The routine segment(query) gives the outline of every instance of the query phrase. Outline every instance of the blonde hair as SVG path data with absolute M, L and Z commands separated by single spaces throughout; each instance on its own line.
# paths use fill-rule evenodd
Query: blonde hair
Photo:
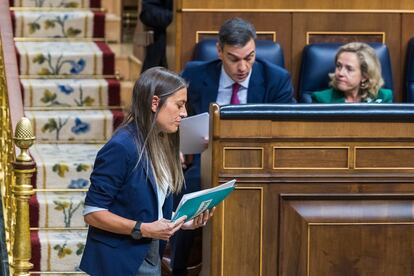
M 348 52 L 355 53 L 358 59 L 360 66 L 361 73 L 363 78 L 366 78 L 366 81 L 360 83 L 359 94 L 363 100 L 368 99 L 366 98 L 376 99 L 379 89 L 383 86 L 384 82 L 381 72 L 381 64 L 373 48 L 365 43 L 356 42 L 352 42 L 341 46 L 336 54 L 335 59 L 335 65 L 337 61 L 339 56 L 344 52 Z M 335 77 L 335 73 L 330 73 L 329 76 L 331 80 L 329 84 L 333 88 L 338 90 L 336 81 Z
M 162 67 L 154 67 L 145 71 L 135 83 L 133 90 L 132 102 L 130 111 L 122 125 L 126 125 L 132 122 L 137 126 L 136 141 L 137 149 L 140 154 L 137 164 L 145 160 L 151 164 L 145 164 L 147 170 L 153 169 L 157 183 L 157 186 L 165 192 L 179 192 L 182 188 L 184 182 L 184 178 L 179 155 L 179 132 L 171 133 L 163 133 L 158 131 L 156 123 L 156 119 L 159 111 L 165 103 L 167 99 L 179 90 L 187 87 L 187 83 L 177 74 Z M 157 111 L 154 113 L 151 108 L 153 96 L 158 96 L 160 99 Z

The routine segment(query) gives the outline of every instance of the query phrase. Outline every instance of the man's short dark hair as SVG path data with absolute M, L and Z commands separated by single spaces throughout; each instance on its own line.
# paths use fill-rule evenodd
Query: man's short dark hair
M 225 21 L 221 27 L 219 33 L 219 45 L 223 48 L 225 44 L 233 46 L 245 46 L 251 39 L 256 40 L 256 31 L 254 26 L 249 22 L 243 19 L 236 17 Z

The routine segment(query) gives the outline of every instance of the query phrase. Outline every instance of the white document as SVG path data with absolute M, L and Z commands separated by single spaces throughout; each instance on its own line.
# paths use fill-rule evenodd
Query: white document
M 200 153 L 205 150 L 206 146 L 205 138 L 209 136 L 209 114 L 206 112 L 200 114 L 182 119 L 180 125 L 180 151 L 184 154 L 196 154 Z

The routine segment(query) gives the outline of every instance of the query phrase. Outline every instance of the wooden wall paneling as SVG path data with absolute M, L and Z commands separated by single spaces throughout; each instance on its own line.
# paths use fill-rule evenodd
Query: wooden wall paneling
M 409 207 L 412 201 L 395 201 L 405 191 L 412 194 L 414 190 L 412 183 L 407 185 L 396 185 L 389 180 L 384 184 L 374 182 L 362 183 L 349 180 L 344 183 L 342 179 L 336 178 L 329 182 L 313 177 L 303 181 L 288 181 L 277 178 L 268 179 L 267 174 L 253 177 L 246 174 L 235 175 L 239 181 L 240 189 L 230 196 L 218 210 L 213 220 L 214 224 L 219 221 L 219 232 L 214 233 L 213 240 L 221 240 L 215 252 L 211 254 L 211 258 L 217 258 L 219 265 L 213 268 L 213 272 L 202 275 L 277 275 L 278 267 L 280 275 L 305 275 L 306 270 L 308 246 L 308 230 L 310 223 L 320 223 L 323 218 L 326 222 L 337 223 L 336 218 L 343 219 L 344 215 L 342 211 L 348 208 L 347 215 L 359 214 L 359 220 L 368 219 L 373 220 L 373 214 L 378 217 L 387 215 L 394 220 L 411 220 Z M 299 210 L 286 207 L 279 199 L 285 197 L 294 197 L 299 193 L 305 194 L 305 199 L 298 202 L 303 208 Z M 401 193 L 395 195 L 389 194 L 389 203 L 377 198 L 378 193 L 387 190 L 393 193 Z M 340 231 L 345 236 L 354 234 L 354 229 L 344 228 L 335 231 L 328 229 L 331 236 Z M 401 230 L 398 226 L 390 229 L 395 236 L 388 237 L 387 243 L 390 239 L 400 235 L 406 230 L 413 232 L 413 228 Z M 365 197 L 357 204 L 351 204 L 342 197 Z M 314 203 L 322 197 L 326 197 L 332 204 Z M 370 205 L 363 202 L 373 196 L 377 202 Z M 398 252 L 407 250 L 396 245 L 392 250 Z M 315 273 L 311 275 L 356 275 L 354 274 L 327 274 Z M 315 232 L 315 237 L 323 237 L 324 233 Z M 399 240 L 406 239 L 410 232 L 404 234 Z M 218 179 L 229 179 L 221 173 Z M 259 219 L 259 213 L 263 213 L 263 220 Z M 371 187 L 366 190 L 362 189 L 363 185 Z M 377 219 L 380 231 L 384 230 Z M 317 231 L 318 225 L 314 225 L 312 230 Z M 383 240 L 382 236 L 374 241 L 379 242 Z M 384 274 L 359 274 L 363 275 L 386 275 Z M 411 248 L 408 254 L 401 258 L 407 258 L 411 252 Z M 257 261 L 262 253 L 262 262 Z M 354 194 L 368 192 L 375 194 Z M 391 275 L 411 275 L 409 274 L 387 274 Z M 383 209 L 378 209 L 376 205 L 381 205 Z M 259 199 L 261 192 L 264 199 Z M 216 215 L 220 213 L 224 214 L 220 217 Z M 384 241 L 380 246 L 385 247 Z M 360 207 L 363 203 L 367 207 Z M 368 232 L 366 228 L 361 230 Z M 386 260 L 390 261 L 388 256 Z
M 223 148 L 223 169 L 263 169 L 264 155 L 264 148 L 255 146 L 253 147 L 227 147 Z
M 414 13 L 406 13 L 402 15 L 402 21 L 401 28 L 402 26 L 401 41 L 401 54 L 402 52 L 401 59 L 400 69 L 401 71 L 400 82 L 404 85 L 405 77 L 405 75 L 404 77 L 406 65 L 407 67 L 406 60 L 407 46 L 410 39 L 414 37 Z M 405 87 L 403 87 L 402 92 L 403 90 L 403 100 L 407 99 L 406 98 L 406 94 Z
M 234 122 L 230 124 L 223 120 L 219 127 L 221 137 L 245 137 L 243 138 L 250 137 L 257 137 L 258 134 L 262 137 L 266 137 L 271 138 L 272 136 L 272 122 L 269 120 L 263 120 L 259 121 L 255 120 L 242 120 L 244 121 Z
M 314 12 L 305 13 L 293 12 L 292 27 L 293 32 L 292 43 L 292 74 L 295 87 L 297 88 L 301 61 L 301 55 L 303 48 L 306 44 L 306 32 L 313 32 L 384 32 L 386 39 L 385 43 L 389 47 L 392 65 L 395 100 L 402 101 L 401 80 L 400 82 L 401 68 L 401 49 L 400 45 L 401 29 L 401 15 L 397 13 L 350 13 L 344 12 L 320 13 Z
M 320 168 L 331 169 L 348 169 L 349 167 L 348 161 L 349 147 L 332 147 L 324 146 L 320 147 L 316 146 L 309 147 L 301 146 L 274 146 L 273 169 L 316 169 Z
M 258 147 L 254 148 L 254 155 L 250 152 L 251 147 L 235 147 L 236 143 L 226 143 L 222 149 L 221 163 L 217 164 L 222 172 L 230 175 L 257 174 L 281 174 L 292 173 L 297 175 L 324 171 L 325 174 L 337 173 L 342 174 L 352 172 L 356 173 L 405 172 L 414 172 L 414 147 L 413 143 L 406 144 L 402 143 L 397 146 L 389 146 L 389 144 L 379 143 L 372 139 L 356 142 L 346 139 L 336 142 L 305 142 L 307 141 L 263 143 L 258 142 Z M 226 166 L 226 157 L 229 148 L 238 151 L 234 161 L 241 164 L 237 166 Z M 253 167 L 249 159 L 254 159 Z
M 209 147 L 201 154 L 201 184 L 202 188 L 210 188 L 218 183 L 222 184 L 234 176 L 231 176 L 227 179 L 219 178 L 219 171 L 213 168 L 222 167 L 222 159 L 221 142 L 216 139 L 219 132 L 220 121 L 217 115 L 219 115 L 219 111 L 218 106 L 210 106 L 210 113 L 211 119 L 209 123 Z M 203 228 L 203 234 L 202 238 L 203 242 L 202 250 L 203 262 L 201 275 L 221 275 L 221 261 L 223 256 L 220 254 L 216 254 L 216 252 L 222 252 L 223 240 L 222 224 L 224 216 L 223 207 L 219 205 L 214 216 L 214 219 Z M 213 237 L 219 241 L 217 242 L 213 242 Z
M 177 60 L 176 71 L 179 71 L 183 69 L 187 61 L 191 60 L 194 46 L 196 41 L 197 32 L 201 33 L 206 32 L 214 32 L 218 31 L 223 22 L 228 19 L 234 17 L 240 17 L 245 19 L 254 24 L 258 33 L 265 32 L 276 32 L 276 41 L 281 45 L 284 52 L 286 69 L 290 70 L 291 28 L 291 13 L 254 13 L 232 12 L 216 12 L 212 13 L 208 12 L 178 12 L 180 15 L 180 20 L 181 36 L 177 39 L 181 39 L 180 55 L 180 60 Z
M 349 0 L 347 1 L 316 0 L 312 1 L 300 0 L 292 0 L 288 1 L 278 0 L 258 0 L 254 1 L 248 0 L 213 0 L 205 1 L 181 0 L 183 8 L 194 9 L 235 9 L 233 8 L 242 9 L 414 9 L 414 5 L 413 1 L 409 0 L 381 1 L 372 0 L 368 1 Z
M 407 195 L 307 195 L 281 195 L 281 230 L 280 263 L 281 271 L 280 275 L 412 275 L 414 271 L 414 264 L 411 260 L 414 249 L 414 241 L 411 237 L 414 233 L 414 227 L 412 207 L 414 200 L 413 194 Z
M 398 170 L 405 169 L 414 169 L 414 148 L 412 147 L 397 146 L 389 147 L 382 147 L 379 146 L 375 147 L 355 147 L 355 169 L 379 169 L 377 170 L 392 169 Z
M 414 266 L 409 260 L 414 252 L 414 214 L 412 208 L 414 201 L 414 164 L 411 157 L 414 146 L 413 122 L 406 121 L 380 122 L 297 121 L 255 120 L 220 119 L 218 107 L 211 106 L 210 134 L 211 145 L 202 155 L 203 175 L 207 172 L 211 179 L 203 178 L 203 183 L 216 185 L 232 178 L 238 179 L 238 190 L 219 206 L 211 223 L 203 230 L 203 275 L 308 275 L 341 275 L 355 275 L 354 271 L 360 271 L 360 275 L 412 275 Z M 226 149 L 237 150 L 229 155 L 233 162 L 238 164 L 239 168 L 223 166 Z M 274 160 L 281 149 L 284 167 L 275 167 Z M 301 154 L 319 156 L 301 161 Z M 262 169 L 252 168 L 252 162 L 256 168 L 263 158 Z M 256 151 L 256 147 L 265 154 L 262 159 Z M 259 131 L 255 138 L 251 128 Z M 311 169 L 307 168 L 313 163 L 319 164 Z M 375 267 L 373 259 L 382 264 Z M 262 127 L 254 128 L 254 121 Z M 239 122 L 246 122 L 240 127 Z
M 196 33 L 196 43 L 197 43 L 204 39 L 218 39 L 218 35 L 219 31 L 218 30 L 216 31 L 200 31 Z M 258 31 L 256 32 L 257 38 L 257 40 L 270 40 L 275 42 L 277 41 L 276 36 L 276 32 L 274 31 Z
M 307 32 L 306 44 L 321 43 L 347 43 L 351 41 L 363 41 L 367 43 L 385 43 L 385 32 L 355 32 L 343 31 L 339 32 L 335 31 L 336 32 Z
M 212 267 L 212 272 L 202 275 L 276 275 L 279 267 L 279 275 L 305 275 L 306 270 L 308 246 L 308 230 L 310 223 L 321 223 L 323 218 L 325 222 L 338 223 L 337 219 L 343 219 L 339 222 L 344 223 L 344 210 L 349 209 L 345 214 L 349 216 L 359 215 L 355 220 L 360 221 L 364 219 L 373 220 L 375 214 L 380 231 L 384 230 L 379 219 L 384 218 L 381 222 L 398 221 L 413 221 L 411 207 L 414 202 L 414 188 L 412 184 L 400 185 L 389 178 L 386 183 L 370 182 L 364 183 L 350 179 L 339 179 L 345 175 L 336 177 L 329 181 L 313 176 L 301 181 L 291 181 L 278 177 L 269 178 L 269 174 L 251 176 L 247 174 L 231 175 L 237 178 L 240 187 L 247 191 L 237 191 L 226 200 L 223 205 L 219 206 L 213 221 L 219 227 L 212 237 L 216 242 L 216 251 L 212 252 L 210 256 L 217 259 L 218 264 Z M 379 245 L 383 247 L 394 238 L 400 241 L 413 234 L 414 228 L 403 229 L 395 227 L 390 230 L 393 235 Z M 299 200 L 300 210 L 286 207 L 283 202 L 279 204 L 279 198 L 288 197 L 297 197 L 299 193 L 303 194 L 304 200 Z M 353 235 L 355 230 L 343 227 L 336 232 L 328 229 L 331 235 L 343 231 L 342 235 Z M 363 197 L 358 204 L 353 205 L 342 199 L 346 197 Z M 398 194 L 388 194 L 389 202 L 385 201 L 376 195 L 385 191 Z M 404 201 L 398 199 L 404 193 L 410 193 L 410 202 Z M 327 197 L 331 205 L 324 203 L 314 203 L 322 197 Z M 399 252 L 409 250 L 395 245 L 392 250 Z M 370 197 L 377 201 L 369 205 L 364 202 Z M 318 272 L 311 275 L 356 275 L 354 274 L 322 274 Z M 359 274 L 363 275 L 411 275 L 409 274 Z M 410 256 L 412 249 L 402 257 L 403 261 Z M 220 173 L 219 179 L 228 179 L 228 175 Z M 315 237 L 321 238 L 325 232 L 320 233 L 316 232 Z M 262 256 L 262 262 L 257 261 L 261 250 Z M 374 241 L 379 242 L 383 241 L 384 235 Z M 263 195 L 263 199 L 259 199 L 260 189 Z M 365 193 L 368 191 L 375 194 L 354 194 Z M 394 262 L 387 256 L 386 261 Z M 258 218 L 262 211 L 263 219 Z M 376 207 L 382 205 L 382 210 Z M 261 239 L 258 233 L 263 233 Z M 405 229 L 410 232 L 404 234 Z M 223 216 L 217 217 L 221 212 Z M 259 226 L 264 228 L 259 231 Z M 249 253 L 245 252 L 249 247 Z M 203 268 L 207 264 L 203 262 Z M 251 259 L 246 260 L 251 255 Z
M 362 122 L 338 122 L 326 121 L 314 122 L 310 124 L 306 122 L 294 121 L 273 121 L 260 120 L 256 127 L 253 120 L 228 121 L 224 120 L 220 123 L 221 138 L 254 138 L 254 131 L 257 130 L 257 136 L 264 138 L 278 137 L 278 139 L 296 138 L 304 139 L 309 137 L 322 138 L 339 138 L 343 137 L 362 138 L 385 138 L 392 139 L 398 137 L 401 143 L 406 139 L 411 139 L 414 135 L 414 129 L 410 123 L 370 122 L 360 123 Z M 250 146 L 254 146 L 253 142 Z
M 414 271 L 410 257 L 414 249 L 412 241 L 410 237 L 414 232 L 414 225 L 395 224 L 336 225 L 311 225 L 309 233 L 310 240 L 309 249 L 309 275 L 412 275 Z
M 307 223 L 300 213 L 287 203 L 282 194 L 280 197 L 280 205 L 279 214 L 280 218 L 279 223 L 279 234 L 280 238 L 279 247 L 279 275 L 306 275 L 307 267 L 307 246 L 308 242 L 307 237 Z
M 263 188 L 259 186 L 255 187 L 242 186 L 237 188 L 230 196 L 229 200 L 226 200 L 223 205 L 224 214 L 222 226 L 223 238 L 223 255 L 221 267 L 221 275 L 238 275 L 245 276 L 262 274 L 263 229 Z M 233 252 L 239 252 L 234 256 Z
M 262 271 L 262 275 L 278 275 L 278 260 L 279 260 L 278 256 L 279 240 L 278 236 L 279 228 L 277 227 L 279 220 L 279 193 L 274 191 L 279 188 L 278 185 L 270 185 L 257 181 L 258 185 L 260 183 L 263 188 L 264 193 L 263 210 L 264 215 L 263 216 L 263 249 L 262 264 L 263 268 Z M 269 158 L 271 155 L 269 153 Z

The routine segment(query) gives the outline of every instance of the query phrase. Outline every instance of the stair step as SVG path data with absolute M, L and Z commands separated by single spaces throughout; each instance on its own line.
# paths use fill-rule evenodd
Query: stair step
M 120 43 L 121 43 L 122 23 L 121 16 L 110 13 L 106 13 L 105 28 L 105 40 L 109 42 Z
M 37 38 L 104 38 L 105 13 L 101 12 L 94 12 L 86 10 L 74 11 L 73 10 L 64 12 L 58 11 L 38 11 L 28 10 L 26 11 L 16 11 L 12 13 L 14 32 L 14 37 Z
M 73 0 L 69 1 L 65 0 L 46 0 L 42 1 L 24 0 L 9 0 L 10 6 L 13 7 L 34 7 L 57 8 L 96 8 L 101 7 L 101 0 L 91 0 L 87 1 L 83 0 Z
M 132 98 L 134 83 L 136 82 L 130 81 L 121 81 L 120 84 L 121 87 L 120 92 L 120 97 L 121 105 L 126 112 L 127 112 L 130 110 Z
M 85 198 L 86 192 L 55 192 L 43 191 L 38 193 L 30 199 L 30 226 L 38 228 L 83 228 L 87 226 L 83 219 L 84 200 Z
M 20 74 L 25 75 L 43 76 L 54 75 L 114 75 L 114 54 L 106 44 L 102 42 L 29 42 L 17 41 L 15 44 L 17 49 Z
M 32 250 L 32 257 L 31 261 L 34 265 L 33 271 L 40 271 L 45 272 L 52 271 L 56 272 L 79 271 L 79 266 L 86 240 L 87 230 L 40 230 L 31 232 Z
M 122 5 L 124 1 L 105 0 L 101 0 L 101 7 L 109 14 L 113 14 L 120 17 L 122 13 Z M 135 3 L 137 3 L 136 1 Z
M 98 150 L 104 145 L 101 144 L 36 144 L 31 148 L 30 152 L 33 157 L 36 164 L 35 188 L 40 189 L 85 189 L 89 187 L 89 179 Z
M 114 79 L 23 79 L 21 82 L 23 88 L 24 98 L 24 103 L 25 107 L 37 107 L 41 108 L 60 107 L 78 107 L 85 106 L 92 107 L 120 106 L 120 82 Z
M 115 63 L 115 69 L 117 73 L 119 73 L 123 80 L 127 80 L 135 82 L 139 77 L 142 67 L 142 62 L 137 58 L 133 54 L 133 48 L 132 44 L 108 44 L 111 50 L 116 56 Z
M 53 110 L 51 111 L 25 111 L 25 116 L 31 120 L 37 141 L 45 142 L 68 141 L 86 142 L 91 141 L 106 141 L 111 135 L 113 131 L 113 115 L 111 111 L 107 110 L 67 110 L 63 111 Z

